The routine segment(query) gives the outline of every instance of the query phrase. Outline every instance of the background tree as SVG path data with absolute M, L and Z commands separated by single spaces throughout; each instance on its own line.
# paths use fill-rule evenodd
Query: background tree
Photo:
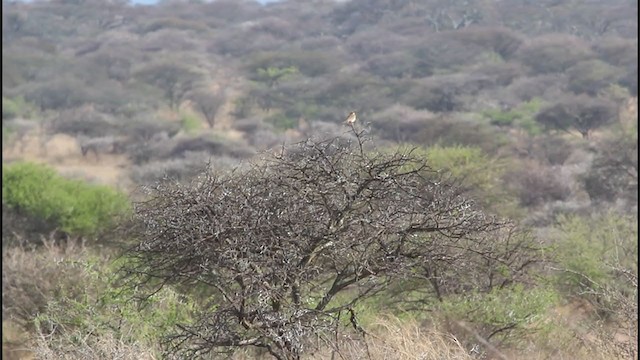
M 188 97 L 193 101 L 194 108 L 201 113 L 205 118 L 210 127 L 214 126 L 217 113 L 220 107 L 224 104 L 225 100 L 224 96 L 219 93 L 213 93 L 206 90 L 202 89 L 197 91 L 196 91 Z
M 596 155 L 590 169 L 583 177 L 585 188 L 591 199 L 595 201 L 613 201 L 618 198 L 629 199 L 637 203 L 638 176 L 638 152 L 637 127 L 634 133 L 619 133 L 600 142 L 596 148 Z
M 575 129 L 585 138 L 589 138 L 591 131 L 608 123 L 614 120 L 616 112 L 615 106 L 608 101 L 596 98 L 592 98 L 585 96 L 579 96 L 577 97 L 571 97 L 564 100 L 544 109 L 536 115 L 535 120 L 548 128 L 554 128 L 558 130 L 567 131 L 571 129 Z
M 184 65 L 168 62 L 146 67 L 139 71 L 137 75 L 141 80 L 153 86 L 157 87 L 164 92 L 164 96 L 169 102 L 169 108 L 176 109 L 185 98 L 186 94 L 196 86 L 197 81 L 201 79 L 201 75 L 195 70 Z
M 502 244 L 514 244 L 512 239 L 500 236 L 500 230 L 510 227 L 486 215 L 462 195 L 458 186 L 431 169 L 423 158 L 414 157 L 408 152 L 380 154 L 363 150 L 366 145 L 357 133 L 357 141 L 351 144 L 336 139 L 317 142 L 309 140 L 244 169 L 220 177 L 207 172 L 190 184 L 160 183 L 151 190 L 149 200 L 136 206 L 131 236 L 138 240 L 128 254 L 135 259 L 125 269 L 133 283 L 155 283 L 159 287 L 169 284 L 208 289 L 217 305 L 197 313 L 194 324 L 181 324 L 169 350 L 191 355 L 234 350 L 240 347 L 264 348 L 277 359 L 297 359 L 317 344 L 313 339 L 332 341 L 344 317 L 358 331 L 362 331 L 354 305 L 384 289 L 391 281 L 413 277 L 417 268 L 439 258 L 447 264 L 448 254 L 463 259 L 472 256 L 485 266 L 496 261 L 507 268 L 516 263 L 507 259 L 528 253 L 526 246 L 511 247 L 508 255 L 498 250 Z M 453 267 L 471 274 L 476 269 L 463 261 Z M 503 276 L 492 270 L 491 280 L 498 284 Z M 520 269 L 501 273 L 519 273 Z

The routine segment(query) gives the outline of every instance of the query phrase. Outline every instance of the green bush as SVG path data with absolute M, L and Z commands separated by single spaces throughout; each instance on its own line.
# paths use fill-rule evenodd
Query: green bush
M 2 100 L 2 119 L 5 120 L 9 120 L 14 118 L 18 116 L 20 110 L 17 102 L 13 100 L 3 97 Z
M 194 114 L 189 112 L 184 112 L 186 113 L 181 113 L 181 124 L 182 128 L 186 133 L 191 134 L 196 133 L 200 129 L 202 125 L 202 121 L 198 117 L 198 116 Z
M 143 346 L 142 348 L 159 350 L 158 344 L 172 331 L 177 323 L 189 322 L 189 315 L 194 309 L 194 304 L 185 297 L 166 287 L 143 300 L 137 300 L 137 289 L 120 285 L 118 270 L 123 262 L 131 261 L 123 258 L 111 263 L 104 257 L 86 256 L 74 261 L 68 260 L 60 262 L 58 266 L 82 275 L 83 279 L 82 293 L 67 297 L 63 289 L 55 298 L 50 298 L 45 310 L 34 319 L 37 332 L 42 335 L 51 335 L 43 346 L 51 353 L 58 353 L 91 345 L 91 339 L 115 338 L 124 344 Z
M 576 216 L 570 217 L 563 216 L 559 217 L 554 237 L 559 271 L 557 281 L 559 286 L 570 294 L 584 296 L 591 300 L 603 300 L 601 295 L 610 290 L 633 293 L 630 284 L 621 273 L 635 274 L 637 279 L 638 224 L 636 217 L 619 215 L 611 213 L 592 218 L 580 217 Z M 591 297 L 599 294 L 598 299 Z M 635 293 L 637 297 L 637 287 Z
M 454 177 L 462 181 L 463 188 L 473 196 L 476 201 L 502 215 L 514 215 L 515 200 L 506 193 L 501 179 L 504 173 L 505 166 L 503 162 L 491 157 L 478 147 L 457 145 L 453 146 L 441 146 L 437 145 L 426 148 L 414 150 L 414 154 L 426 157 L 429 165 L 435 170 L 448 172 Z
M 264 121 L 273 125 L 277 129 L 281 131 L 294 128 L 298 125 L 296 119 L 289 117 L 282 113 L 277 113 L 269 117 Z
M 516 108 L 504 111 L 503 110 L 493 109 L 483 111 L 482 115 L 489 120 L 491 124 L 499 126 L 514 126 L 522 129 L 532 135 L 537 135 L 542 132 L 540 126 L 535 121 L 534 117 L 541 109 L 544 103 L 541 99 L 537 98 L 532 99 L 532 100 L 519 104 Z
M 447 317 L 467 321 L 473 324 L 484 338 L 492 342 L 517 342 L 518 338 L 522 337 L 535 330 L 545 330 L 544 318 L 549 309 L 558 303 L 559 299 L 558 293 L 552 288 L 544 287 L 526 288 L 519 284 L 511 287 L 495 288 L 490 293 L 482 293 L 476 292 L 450 297 L 440 304 L 439 311 Z
M 128 211 L 130 204 L 125 195 L 105 186 L 92 185 L 76 180 L 66 179 L 59 175 L 52 169 L 42 165 L 21 162 L 3 166 L 2 183 L 2 202 L 9 207 L 55 224 L 63 231 L 70 234 L 85 236 L 97 235 L 100 231 L 107 228 L 114 223 L 115 217 Z
M 273 87 L 280 80 L 299 73 L 299 71 L 295 66 L 283 67 L 285 68 L 274 67 L 260 68 L 256 70 L 256 80 L 267 83 L 269 87 Z

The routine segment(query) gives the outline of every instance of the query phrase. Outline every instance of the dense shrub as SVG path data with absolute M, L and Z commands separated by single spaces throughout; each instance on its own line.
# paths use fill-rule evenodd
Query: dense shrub
M 555 34 L 534 39 L 523 45 L 519 50 L 518 58 L 525 64 L 531 67 L 537 73 L 542 73 L 561 72 L 580 61 L 588 59 L 593 56 L 589 46 L 580 38 Z
M 18 103 L 14 100 L 3 97 L 2 98 L 2 120 L 10 120 L 18 116 L 20 112 L 20 107 Z
M 586 140 L 591 135 L 592 131 L 605 125 L 612 122 L 615 118 L 616 112 L 615 105 L 609 101 L 604 99 L 587 97 L 589 96 L 572 96 L 560 99 L 554 104 L 546 107 L 536 114 L 535 120 L 547 129 L 557 130 L 567 132 L 571 130 L 577 130 Z
M 582 176 L 585 188 L 591 199 L 596 202 L 607 201 L 611 202 L 617 199 L 624 199 L 631 200 L 631 204 L 637 204 L 638 178 L 638 144 L 637 135 L 632 128 L 630 133 L 619 132 L 613 136 L 604 139 L 597 144 L 595 157 L 588 172 Z
M 34 250 L 27 246 L 19 246 L 3 247 L 2 279 L 3 320 L 11 320 L 25 329 L 33 329 L 33 321 L 36 316 L 45 312 L 48 302 L 57 297 L 64 296 L 69 299 L 77 299 L 86 285 L 86 278 L 84 274 L 71 266 L 65 266 L 61 265 L 61 259 L 66 259 L 69 265 L 82 257 L 82 251 L 77 247 L 72 245 L 67 249 L 53 245 L 50 239 L 46 239 L 45 246 Z
M 555 252 L 558 263 L 556 267 L 556 283 L 561 290 L 573 297 L 579 297 L 588 301 L 594 306 L 599 316 L 599 327 L 606 323 L 614 329 L 630 336 L 627 340 L 623 340 L 617 354 L 621 357 L 632 357 L 638 350 L 636 339 L 638 334 L 638 228 L 637 217 L 612 213 L 605 213 L 589 217 L 560 217 L 552 235 L 556 248 Z M 599 331 L 598 335 L 614 347 L 619 340 L 614 340 L 611 332 Z
M 47 167 L 30 163 L 15 163 L 8 165 L 3 164 L 2 185 L 2 202 L 9 207 L 28 214 L 56 224 L 61 230 L 70 234 L 86 236 L 95 235 L 107 228 L 114 223 L 114 216 L 122 214 L 130 208 L 126 196 L 110 188 L 103 186 L 89 185 L 80 181 L 66 179 L 57 174 L 54 170 Z
M 439 309 L 445 317 L 464 320 L 470 323 L 473 328 L 480 336 L 493 344 L 518 343 L 524 338 L 537 330 L 543 330 L 545 317 L 549 310 L 559 302 L 559 293 L 551 288 L 526 288 L 521 285 L 507 287 L 495 288 L 487 293 L 474 292 L 449 298 L 440 305 Z M 470 334 L 454 330 L 461 337 L 472 343 L 478 341 Z M 486 346 L 482 346 L 483 350 L 487 351 Z M 451 326 L 452 330 L 457 326 Z
M 529 161 L 518 167 L 512 169 L 505 174 L 506 180 L 510 188 L 518 197 L 522 206 L 535 206 L 550 201 L 563 200 L 568 198 L 571 193 L 569 185 L 564 183 L 557 172 L 534 161 Z
M 584 93 L 594 96 L 598 94 L 603 89 L 612 84 L 616 84 L 621 74 L 620 70 L 599 60 L 589 60 L 578 63 L 566 70 L 569 77 L 569 89 L 577 94 Z

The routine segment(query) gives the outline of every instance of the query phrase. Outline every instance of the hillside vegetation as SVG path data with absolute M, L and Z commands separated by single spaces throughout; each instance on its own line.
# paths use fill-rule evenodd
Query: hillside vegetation
M 184 358 L 285 359 L 637 359 L 637 173 L 637 122 L 638 6 L 636 1 L 328 0 L 283 1 L 264 5 L 249 0 L 163 1 L 154 6 L 132 6 L 121 0 L 63 0 L 20 2 L 2 0 L 3 259 L 3 359 L 180 359 Z M 342 123 L 352 110 L 359 116 L 353 126 Z

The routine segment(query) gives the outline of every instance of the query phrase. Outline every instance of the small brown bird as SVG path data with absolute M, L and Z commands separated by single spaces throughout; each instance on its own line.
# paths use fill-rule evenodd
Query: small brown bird
M 352 111 L 353 112 L 350 112 L 344 123 L 349 125 L 353 125 L 356 122 L 357 118 L 356 112 Z

